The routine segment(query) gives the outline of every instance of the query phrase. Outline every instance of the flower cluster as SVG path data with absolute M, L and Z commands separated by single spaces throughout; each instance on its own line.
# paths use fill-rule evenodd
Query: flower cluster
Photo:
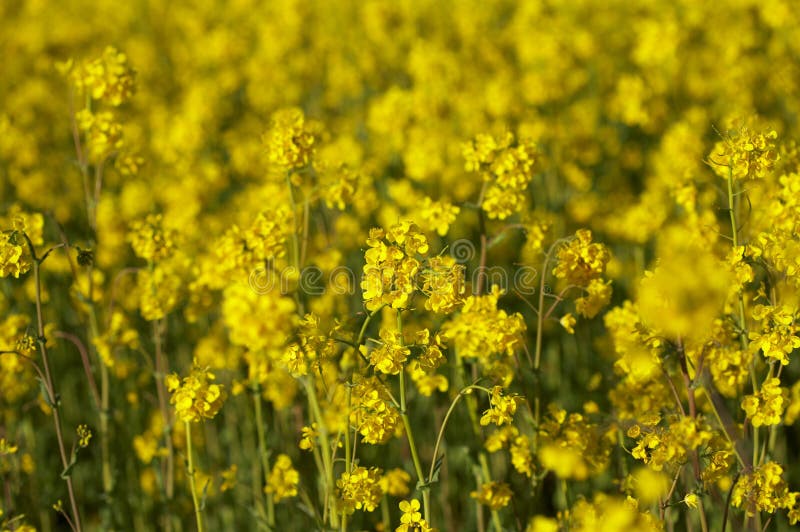
M 748 515 L 753 515 L 757 512 L 767 512 L 772 513 L 781 508 L 792 508 L 797 500 L 799 494 L 790 492 L 783 476 L 783 469 L 781 465 L 773 461 L 769 461 L 741 477 L 733 488 L 730 502 L 736 507 L 744 508 Z
M 65 67 L 77 89 L 89 95 L 92 99 L 106 101 L 115 107 L 130 99 L 135 89 L 136 71 L 129 65 L 127 55 L 121 52 L 111 45 L 104 50 L 102 56 L 79 66 L 75 67 L 69 62 Z
M 367 243 L 369 247 L 364 256 L 366 262 L 363 268 L 364 277 L 361 283 L 365 305 L 368 310 L 374 311 L 384 305 L 389 305 L 394 308 L 405 308 L 416 287 L 415 277 L 420 270 L 421 264 L 416 255 L 425 255 L 429 249 L 426 237 L 412 221 L 405 221 L 394 225 L 387 231 L 378 228 L 371 229 Z
M 796 323 L 796 310 L 786 305 L 776 307 L 758 304 L 754 306 L 751 314 L 754 319 L 760 321 L 762 325 L 760 331 L 750 331 L 749 336 L 753 350 L 761 350 L 764 356 L 778 361 L 783 365 L 789 365 L 788 355 L 800 346 L 800 338 L 796 335 L 799 329 Z
M 192 368 L 190 374 L 182 379 L 176 374 L 171 374 L 166 377 L 166 383 L 167 389 L 172 395 L 170 402 L 175 406 L 176 412 L 182 422 L 196 422 L 206 419 L 212 419 L 219 411 L 225 398 L 223 386 L 212 382 L 215 378 L 214 374 L 205 369 L 196 366 Z
M 358 466 L 349 473 L 344 472 L 336 482 L 337 494 L 342 510 L 348 513 L 352 513 L 356 510 L 363 510 L 367 512 L 372 512 L 377 508 L 383 495 L 380 481 L 382 472 L 378 467 L 367 468 Z
M 581 480 L 606 470 L 611 449 L 608 435 L 603 433 L 601 427 L 591 422 L 582 414 L 576 412 L 570 413 L 552 404 L 548 407 L 548 416 L 544 419 L 538 432 L 539 440 L 538 459 L 543 467 L 552 471 L 560 478 Z
M 449 314 L 455 311 L 463 302 L 466 289 L 464 280 L 465 274 L 465 267 L 459 263 L 451 256 L 435 256 L 428 259 L 427 263 L 420 274 L 422 285 L 420 289 L 422 293 L 426 295 L 425 308 L 437 313 Z
M 745 411 L 749 420 L 754 427 L 774 425 L 780 423 L 787 401 L 787 391 L 781 387 L 779 378 L 771 378 L 764 382 L 757 393 L 745 396 L 741 404 L 741 408 Z
M 402 370 L 407 359 L 410 353 L 410 349 L 402 344 L 402 338 L 398 332 L 393 330 L 383 329 L 380 332 L 381 343 L 369 352 L 369 356 L 370 364 L 374 366 L 376 370 L 384 374 L 391 374 L 396 375 Z M 362 351 L 366 352 L 365 346 L 362 346 Z
M 359 432 L 363 438 L 365 443 L 374 444 L 384 443 L 393 437 L 400 426 L 400 414 L 392 403 L 385 385 L 375 378 L 366 378 L 356 384 L 353 393 L 355 400 L 349 415 L 350 422 Z
M 774 167 L 780 158 L 776 147 L 777 132 L 773 129 L 757 129 L 751 124 L 745 123 L 733 123 L 730 131 L 724 133 L 723 139 L 717 142 L 709 156 L 709 160 L 714 171 L 721 177 L 727 179 L 729 175 L 737 180 L 764 178 Z
M 582 287 L 588 287 L 603 275 L 610 258 L 610 252 L 606 246 L 592 241 L 592 231 L 582 228 L 575 233 L 575 238 L 570 240 L 567 244 L 559 248 L 557 255 L 558 262 L 552 273 L 557 277 L 564 280 L 567 284 Z M 602 288 L 597 286 L 591 290 L 595 292 L 602 292 Z
M 157 214 L 151 214 L 140 220 L 133 222 L 130 227 L 129 240 L 134 251 L 137 256 L 149 262 L 158 262 L 168 258 L 173 254 L 176 248 L 177 231 L 164 225 L 163 215 Z
M 426 520 L 422 518 L 422 514 L 419 512 L 420 508 L 420 503 L 416 498 L 409 501 L 404 500 L 400 502 L 399 507 L 403 513 L 400 520 L 400 525 L 395 530 L 395 532 L 434 532 L 434 529 L 430 527 Z
M 704 422 L 687 417 L 671 422 L 667 427 L 645 427 L 638 436 L 637 442 L 631 453 L 634 458 L 641 460 L 656 472 L 666 468 L 673 470 L 678 466 L 686 462 L 690 452 L 709 443 L 714 435 Z M 629 430 L 629 434 L 636 433 Z
M 299 472 L 292 466 L 292 462 L 289 456 L 285 454 L 279 454 L 276 458 L 275 462 L 268 476 L 265 491 L 273 496 L 275 502 L 279 502 L 284 499 L 296 496 L 298 492 L 297 488 L 299 481 Z
M 503 220 L 520 211 L 525 203 L 525 193 L 533 175 L 533 167 L 538 155 L 536 145 L 528 140 L 516 142 L 513 133 L 507 133 L 500 138 L 483 134 L 464 144 L 462 149 L 465 161 L 465 169 L 470 172 L 479 172 L 487 186 L 480 206 L 490 218 Z
M 29 256 L 26 243 L 20 241 L 23 237 L 15 232 L 5 232 L 0 235 L 0 277 L 6 277 L 11 276 L 18 278 L 29 271 L 31 267 Z
M 513 378 L 513 372 L 508 364 L 510 359 L 523 344 L 523 340 L 527 327 L 521 314 L 517 313 L 510 314 L 497 306 L 502 293 L 498 286 L 493 286 L 491 292 L 485 295 L 467 297 L 460 312 L 442 327 L 442 336 L 460 357 L 467 359 L 477 359 L 486 367 L 492 369 L 493 377 L 504 382 Z
M 479 490 L 471 492 L 470 496 L 478 501 L 479 503 L 487 506 L 493 510 L 498 510 L 508 505 L 512 499 L 513 493 L 510 486 L 503 482 L 494 481 L 481 484 Z
M 116 121 L 114 114 L 109 111 L 92 112 L 88 109 L 83 109 L 76 114 L 77 128 L 84 134 L 88 151 L 88 158 L 91 163 L 99 164 L 112 155 L 120 151 L 124 145 L 122 125 Z
M 297 170 L 308 165 L 314 153 L 316 140 L 318 135 L 314 124 L 307 123 L 304 113 L 299 108 L 288 108 L 276 112 L 273 116 L 270 130 L 262 137 L 268 153 L 269 160 L 286 171 Z
M 480 424 L 484 426 L 491 424 L 497 425 L 499 427 L 507 423 L 509 424 L 513 422 L 513 418 L 521 398 L 514 396 L 505 396 L 503 395 L 501 386 L 494 386 L 491 391 L 490 400 L 490 408 L 485 411 L 481 417 Z

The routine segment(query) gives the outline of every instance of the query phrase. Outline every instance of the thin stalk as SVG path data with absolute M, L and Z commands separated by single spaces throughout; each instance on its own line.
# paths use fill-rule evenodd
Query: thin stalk
M 564 239 L 559 239 L 551 245 L 546 254 L 543 263 L 542 270 L 540 273 L 539 297 L 537 315 L 537 324 L 536 339 L 534 359 L 534 371 L 538 372 L 540 365 L 543 337 L 544 308 L 545 288 L 545 282 L 547 274 L 547 269 L 553 252 L 557 246 L 564 242 Z
M 198 532 L 205 532 L 205 526 L 195 483 L 195 471 L 193 457 L 191 430 L 190 422 L 186 421 L 185 426 L 187 450 L 187 469 L 194 509 Z
M 350 474 L 352 469 L 352 450 L 350 444 L 350 421 L 349 421 L 352 404 L 352 394 L 351 383 L 348 381 L 346 389 L 346 403 L 347 405 L 345 413 L 345 467 L 346 473 Z M 347 528 L 348 515 L 346 510 L 343 510 L 342 514 L 341 531 L 345 532 Z
M 299 288 L 299 280 L 301 273 L 301 246 L 300 239 L 298 235 L 299 230 L 298 221 L 298 208 L 295 196 L 294 187 L 291 181 L 291 172 L 286 172 L 286 181 L 289 192 L 289 197 L 292 210 L 293 222 L 291 245 L 292 259 L 292 264 L 298 277 L 298 288 L 294 292 L 295 300 L 301 315 L 303 314 L 303 306 Z
M 689 415 L 692 419 L 696 419 L 697 413 L 695 391 L 689 376 L 685 353 L 679 338 L 678 345 L 680 356 L 680 367 L 687 393 L 689 409 Z M 691 454 L 692 464 L 694 476 L 696 481 L 700 481 L 701 477 L 700 464 L 698 451 L 694 450 Z M 703 503 L 702 496 L 699 499 L 700 520 L 701 526 L 703 532 L 708 532 L 708 525 Z
M 61 333 L 67 339 L 73 342 L 79 349 L 87 378 L 95 399 L 99 421 L 99 436 L 101 452 L 101 469 L 103 489 L 103 505 L 101 512 L 103 527 L 111 528 L 111 503 L 113 498 L 114 480 L 110 461 L 109 428 L 110 394 L 109 370 L 95 348 L 94 340 L 100 336 L 96 311 L 93 294 L 94 289 L 92 270 L 87 271 L 88 294 L 85 298 L 88 311 L 88 351 L 92 356 L 87 355 L 87 347 L 80 347 L 78 338 L 67 333 Z M 80 286 L 78 270 L 70 253 L 71 246 L 65 232 L 57 220 L 53 219 L 59 233 L 63 248 L 75 282 L 76 286 Z M 89 362 L 91 357 L 96 357 L 100 370 L 100 389 L 99 394 Z M 76 150 L 81 160 L 79 139 L 76 143 Z
M 162 467 L 162 471 L 165 481 L 165 495 L 167 502 L 171 501 L 174 495 L 174 448 L 172 438 L 172 421 L 167 401 L 167 393 L 164 380 L 167 374 L 168 369 L 164 360 L 162 349 L 162 343 L 159 323 L 160 319 L 153 322 L 153 330 L 155 349 L 155 376 L 159 408 L 163 417 L 165 442 L 167 450 L 167 454 L 165 462 Z M 167 528 L 171 530 L 172 526 L 170 517 L 167 513 L 164 517 Z
M 44 371 L 46 382 L 44 383 L 52 412 L 62 466 L 65 471 L 69 463 L 65 449 L 64 441 L 61 424 L 60 407 L 51 373 L 44 328 L 44 322 L 41 298 L 41 282 L 40 267 L 47 254 L 40 259 L 36 254 L 33 244 L 27 234 L 23 232 L 22 234 L 26 241 L 31 255 L 34 274 L 38 342 L 42 356 Z M 75 528 L 78 532 L 82 531 L 81 520 L 71 476 L 67 475 L 65 479 L 71 506 L 72 518 Z
M 410 449 L 415 470 L 419 484 L 425 483 L 425 479 L 415 440 L 411 423 L 407 413 L 406 400 L 405 367 L 402 367 L 399 373 L 400 401 L 400 411 Z M 424 486 L 421 488 L 423 500 L 424 519 L 430 523 L 430 492 L 428 486 Z M 398 309 L 397 318 L 398 337 L 401 346 L 403 345 L 402 320 L 401 310 Z
M 431 484 L 435 471 L 435 466 L 438 459 L 438 452 L 441 445 L 447 424 L 458 402 L 463 396 L 467 395 L 474 389 L 485 391 L 490 394 L 491 392 L 487 389 L 483 387 L 474 385 L 470 385 L 462 389 L 451 403 L 451 404 L 446 413 L 441 426 L 435 443 L 432 462 L 428 477 L 427 482 Z
M 254 393 L 254 402 L 258 441 L 258 450 L 263 479 L 264 479 L 264 488 L 268 485 L 269 471 L 269 462 L 267 454 L 267 449 L 264 425 L 260 387 L 256 386 Z M 274 527 L 274 503 L 272 493 L 266 493 L 267 522 L 270 527 Z M 261 493 L 265 493 L 262 487 Z
M 317 423 L 319 434 L 318 438 L 321 448 L 322 459 L 325 472 L 324 501 L 323 521 L 327 522 L 330 508 L 330 522 L 333 527 L 339 527 L 338 513 L 333 509 L 333 492 L 334 480 L 329 439 L 329 435 L 318 402 L 315 388 L 312 381 L 304 378 L 303 382 L 306 389 L 310 410 Z
M 491 482 L 491 475 L 486 454 L 482 450 L 479 455 L 479 459 L 482 475 L 483 473 L 484 482 Z M 492 509 L 491 514 L 492 522 L 494 526 L 496 532 L 502 532 L 502 525 L 500 519 L 499 514 L 497 510 Z
M 391 530 L 391 525 L 390 514 L 387 496 L 385 494 L 381 501 L 381 521 L 383 526 L 383 530 Z
M 739 247 L 738 227 L 737 222 L 732 165 L 729 169 L 727 180 L 727 190 L 728 208 L 732 234 L 731 239 L 734 250 Z M 738 316 L 740 335 L 740 342 L 743 351 L 747 352 L 749 341 L 746 328 L 746 318 L 743 294 L 740 292 L 738 296 Z M 753 393 L 757 393 L 758 387 L 755 372 L 755 357 L 751 363 L 750 372 L 750 376 Z

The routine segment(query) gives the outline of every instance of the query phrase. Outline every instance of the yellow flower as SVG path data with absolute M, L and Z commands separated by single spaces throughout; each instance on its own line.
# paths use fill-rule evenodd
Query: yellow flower
M 115 47 L 109 46 L 104 51 L 102 56 L 77 68 L 72 68 L 72 63 L 67 63 L 62 70 L 70 72 L 70 76 L 77 87 L 85 91 L 95 100 L 104 100 L 114 106 L 118 106 L 131 97 L 135 88 L 136 71 L 129 66 L 127 55 L 118 51 Z
M 446 201 L 434 201 L 428 197 L 424 197 L 420 213 L 422 221 L 426 222 L 428 226 L 433 227 L 439 236 L 446 236 L 450 226 L 455 220 L 461 209 Z
M 396 375 L 401 371 L 406 360 L 410 353 L 410 349 L 401 345 L 399 335 L 396 331 L 381 329 L 380 334 L 382 342 L 379 346 L 371 351 L 369 355 L 370 363 L 374 366 L 376 370 L 382 373 Z
M 559 249 L 557 255 L 558 263 L 552 272 L 557 278 L 565 280 L 568 284 L 583 287 L 589 286 L 591 281 L 596 279 L 603 275 L 607 264 L 611 258 L 609 250 L 605 245 L 592 242 L 592 232 L 587 229 L 580 229 L 575 233 L 575 237 Z
M 743 508 L 749 517 L 758 512 L 766 512 L 773 513 L 778 509 L 793 505 L 793 498 L 788 490 L 788 485 L 782 477 L 784 468 L 776 462 L 769 461 L 750 472 L 742 475 L 734 486 L 731 497 L 731 502 L 734 507 Z
M 574 327 L 577 322 L 576 318 L 570 313 L 566 313 L 559 321 L 562 327 L 570 334 L 574 334 Z
M 225 394 L 222 385 L 213 384 L 214 375 L 205 369 L 194 366 L 190 374 L 182 380 L 175 374 L 168 375 L 165 380 L 168 391 L 172 393 L 170 402 L 175 406 L 176 412 L 180 420 L 186 422 L 197 422 L 204 419 L 212 419 L 220 409 L 225 398 Z
M 304 426 L 302 429 L 302 436 L 298 446 L 300 449 L 310 451 L 314 449 L 315 445 L 315 441 L 318 436 L 317 423 L 313 422 L 311 426 Z
M 284 499 L 296 496 L 299 479 L 299 472 L 293 468 L 291 458 L 285 454 L 279 454 L 268 476 L 267 483 L 265 487 L 266 492 L 272 494 L 275 502 L 279 502 Z
M 470 496 L 475 499 L 480 503 L 487 506 L 493 510 L 498 510 L 508 505 L 511 500 L 513 494 L 509 485 L 502 482 L 492 481 L 481 485 L 479 490 L 471 492 Z
M 687 493 L 682 502 L 688 507 L 694 509 L 698 508 L 700 500 L 697 494 L 693 493 Z
M 466 299 L 460 313 L 442 327 L 442 336 L 451 342 L 462 358 L 477 358 L 488 365 L 493 355 L 504 355 L 511 357 L 517 349 L 521 348 L 526 327 L 522 314 L 516 313 L 510 315 L 502 309 L 498 309 L 498 301 L 502 294 L 500 289 L 496 284 L 489 293 L 481 296 L 471 296 Z
M 399 503 L 399 508 L 403 513 L 401 517 L 401 525 L 396 528 L 394 532 L 433 532 L 436 530 L 431 528 L 425 519 L 423 519 L 420 511 L 420 503 L 416 498 L 409 501 L 405 500 Z
M 428 298 L 425 302 L 425 308 L 437 313 L 449 314 L 456 310 L 463 302 L 463 298 L 465 291 L 465 266 L 457 264 L 454 258 L 449 256 L 436 256 L 429 259 L 426 266 L 421 273 L 422 286 L 421 290 Z
M 726 180 L 729 175 L 736 179 L 749 179 L 764 178 L 773 168 L 780 157 L 776 148 L 777 131 L 768 128 L 757 130 L 753 127 L 752 121 L 742 121 L 733 124 L 729 131 L 725 133 L 722 140 L 717 142 L 708 158 L 715 173 Z
M 402 497 L 408 495 L 409 491 L 408 483 L 411 481 L 411 476 L 403 469 L 396 468 L 386 472 L 381 479 L 381 486 L 383 491 L 389 495 L 397 497 Z
M 384 493 L 381 487 L 381 469 L 374 467 L 368 469 L 358 466 L 350 473 L 344 472 L 336 482 L 339 501 L 344 511 L 351 513 L 358 509 L 370 512 L 375 511 Z
M 558 520 L 552 518 L 541 516 L 536 516 L 531 519 L 525 532 L 559 532 Z
M 361 284 L 366 308 L 373 311 L 386 304 L 399 309 L 405 308 L 416 288 L 416 277 L 422 265 L 416 256 L 427 254 L 429 248 L 426 237 L 412 221 L 404 221 L 394 225 L 387 231 L 380 229 L 371 229 L 367 241 L 369 248 L 364 254 L 365 262 Z
M 502 393 L 502 386 L 496 386 L 491 389 L 490 404 L 490 408 L 485 411 L 480 420 L 480 425 L 485 426 L 491 423 L 500 426 L 506 423 L 512 423 L 520 398 L 516 395 L 504 396 Z
M 150 262 L 158 262 L 171 256 L 176 248 L 177 232 L 173 229 L 165 227 L 162 214 L 150 214 L 143 219 L 135 221 L 131 224 L 129 238 L 134 251 L 137 256 Z
M 229 468 L 225 470 L 221 473 L 222 481 L 220 488 L 221 492 L 224 492 L 232 489 L 236 486 L 237 480 L 238 465 L 232 464 Z
M 465 170 L 472 172 L 479 172 L 486 183 L 486 189 L 480 206 L 487 214 L 490 219 L 505 219 L 522 209 L 525 198 L 524 194 L 533 176 L 533 169 L 538 150 L 534 143 L 527 141 L 514 142 L 514 134 L 507 133 L 501 138 L 481 134 L 462 145 L 462 151 L 465 161 Z
M 272 117 L 272 124 L 270 130 L 262 137 L 267 150 L 269 161 L 287 170 L 299 169 L 308 165 L 314 153 L 317 138 L 317 134 L 313 124 L 308 124 L 302 110 L 298 108 L 288 108 L 277 111 Z
M 87 448 L 92 437 L 92 433 L 86 424 L 82 424 L 78 426 L 76 431 L 78 436 L 78 446 L 82 448 Z
M 11 276 L 18 278 L 23 274 L 28 272 L 32 266 L 27 257 L 27 250 L 22 241 L 23 237 L 12 232 L 8 233 L 0 234 L 0 278 Z
M 788 394 L 786 390 L 780 386 L 780 378 L 772 378 L 767 380 L 756 394 L 745 396 L 741 404 L 742 409 L 745 411 L 751 423 L 755 428 L 764 425 L 775 425 L 780 423 L 783 413 L 788 401 Z

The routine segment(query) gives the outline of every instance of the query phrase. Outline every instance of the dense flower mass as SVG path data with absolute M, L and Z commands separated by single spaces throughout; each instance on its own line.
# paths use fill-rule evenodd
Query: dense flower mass
M 211 382 L 215 376 L 206 369 L 194 367 L 189 375 L 181 380 L 177 374 L 168 375 L 166 379 L 167 390 L 173 394 L 170 401 L 175 407 L 177 415 L 182 421 L 195 422 L 213 418 L 218 412 L 222 405 L 225 396 L 222 386 Z
M 588 0 L 555 2 L 494 0 L 244 0 L 214 1 L 0 0 L 0 524 L 1 532 L 286 530 L 511 531 L 790 530 L 800 522 L 800 202 L 800 17 L 795 0 Z
M 371 468 L 357 467 L 350 473 L 345 472 L 337 481 L 338 495 L 341 505 L 345 511 L 350 513 L 362 509 L 368 512 L 374 511 L 377 507 L 383 494 L 380 482 L 381 470 L 377 468 Z
M 279 454 L 273 467 L 269 474 L 265 491 L 273 496 L 276 503 L 284 499 L 297 496 L 297 487 L 299 480 L 299 472 L 293 468 L 291 460 L 289 456 L 285 454 Z

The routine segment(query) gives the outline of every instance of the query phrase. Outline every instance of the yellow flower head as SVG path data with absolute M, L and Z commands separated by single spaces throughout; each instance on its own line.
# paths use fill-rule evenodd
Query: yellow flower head
M 197 422 L 204 419 L 212 419 L 220 409 L 225 398 L 225 394 L 222 385 L 213 384 L 214 375 L 205 369 L 194 365 L 190 374 L 182 380 L 174 373 L 166 377 L 167 390 L 172 393 L 171 402 L 175 407 L 178 418 L 185 422 Z

